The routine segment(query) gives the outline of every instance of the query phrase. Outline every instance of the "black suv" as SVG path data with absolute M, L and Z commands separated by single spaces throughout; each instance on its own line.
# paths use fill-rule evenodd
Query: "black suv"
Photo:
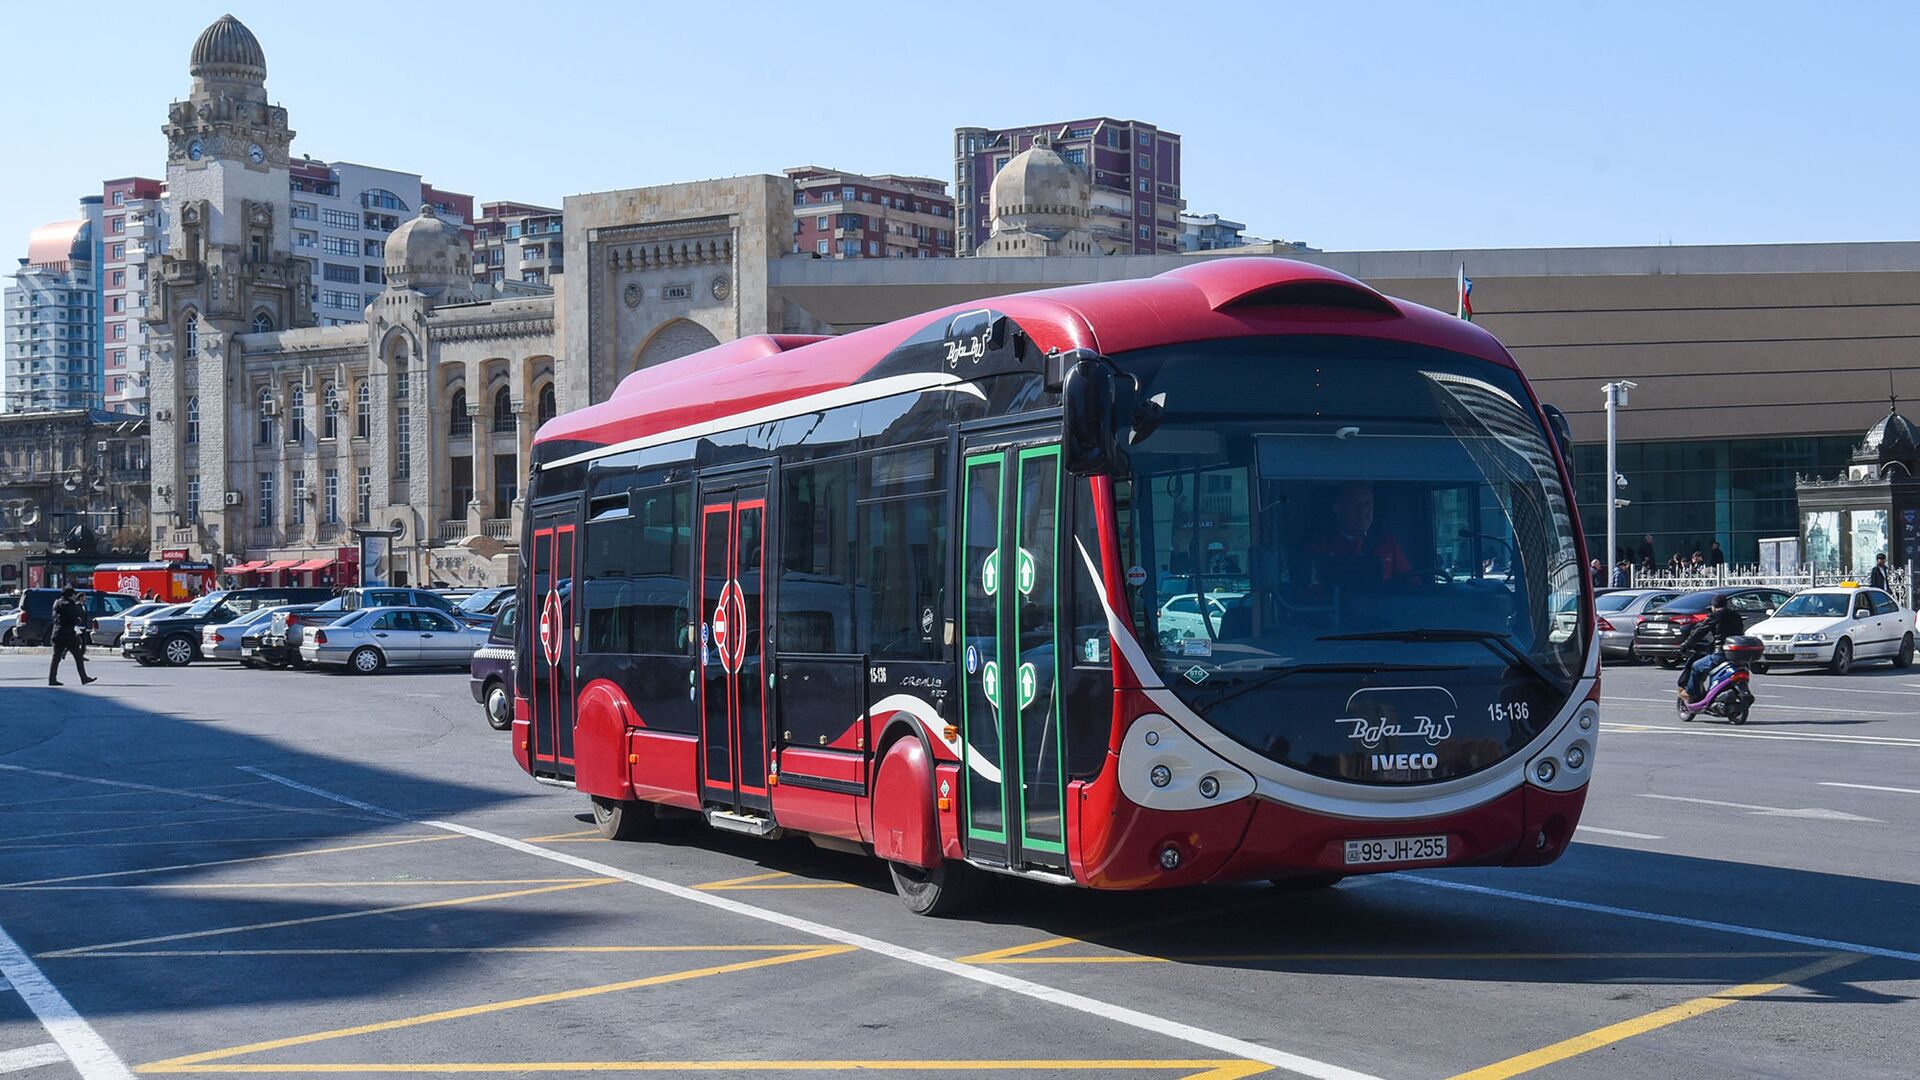
M 20 621 L 10 633 L 8 644 L 27 646 L 42 646 L 50 644 L 52 608 L 61 595 L 61 589 L 37 588 L 26 590 L 22 598 Z M 137 597 L 103 592 L 92 589 L 77 589 L 76 593 L 87 601 L 89 621 L 120 613 L 140 603 Z
M 261 587 L 212 592 L 202 597 L 179 615 L 147 621 L 144 634 L 137 639 L 122 639 L 122 655 L 147 666 L 162 664 L 184 666 L 201 657 L 199 646 L 201 629 L 207 625 L 220 625 L 234 621 L 260 608 L 324 601 L 333 594 L 329 587 Z
M 1790 595 L 1786 590 L 1770 587 L 1725 587 L 1687 593 L 1669 602 L 1663 607 L 1644 616 L 1636 629 L 1631 648 L 1632 655 L 1645 660 L 1654 660 L 1668 669 L 1677 668 L 1680 662 L 1679 645 L 1696 626 L 1708 617 L 1714 597 L 1724 595 L 1728 600 L 1728 606 L 1748 628 L 1770 616 Z

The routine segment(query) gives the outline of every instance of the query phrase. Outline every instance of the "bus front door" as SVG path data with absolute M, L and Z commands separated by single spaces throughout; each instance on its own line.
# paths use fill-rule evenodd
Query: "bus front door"
M 717 480 L 702 478 L 699 512 L 698 561 L 695 586 L 700 622 L 696 643 L 701 725 L 702 798 L 704 803 L 725 810 L 766 815 L 772 808 L 767 782 L 767 724 L 768 690 L 764 601 L 768 518 L 768 474 L 762 469 Z
M 531 700 L 531 758 L 535 775 L 571 780 L 575 772 L 573 746 L 576 680 L 574 656 L 577 643 L 574 625 L 574 587 L 578 549 L 578 500 L 570 499 L 551 506 L 535 508 L 532 535 L 530 607 L 521 619 L 530 638 L 527 653 L 532 659 Z
M 999 437 L 970 439 L 963 456 L 960 615 L 964 646 L 961 656 L 962 722 L 966 807 L 966 847 L 970 856 L 1011 866 L 1065 867 L 1062 728 L 1057 688 L 1061 471 L 1058 437 Z

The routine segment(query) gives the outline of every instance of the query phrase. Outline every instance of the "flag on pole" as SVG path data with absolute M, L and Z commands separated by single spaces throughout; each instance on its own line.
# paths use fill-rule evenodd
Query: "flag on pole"
M 1461 262 L 1457 277 L 1457 305 L 1456 316 L 1463 320 L 1471 322 L 1473 318 L 1473 311 L 1471 301 L 1471 295 L 1473 287 L 1473 281 L 1466 275 L 1464 262 Z

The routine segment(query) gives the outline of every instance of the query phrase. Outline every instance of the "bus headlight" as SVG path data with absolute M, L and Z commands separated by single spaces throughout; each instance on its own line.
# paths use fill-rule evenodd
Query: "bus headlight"
M 1150 783 L 1157 788 L 1163 788 L 1168 786 L 1172 779 L 1172 772 L 1165 764 L 1155 764 L 1149 772 Z
M 1198 790 L 1203 798 L 1210 799 L 1217 797 L 1219 790 L 1219 782 L 1217 778 L 1212 776 L 1205 776 L 1198 783 Z
M 1542 758 L 1535 767 L 1535 776 L 1541 784 L 1551 784 L 1557 774 L 1558 768 L 1553 758 Z
M 1586 755 L 1584 748 L 1576 744 L 1568 749 L 1565 754 L 1566 765 L 1569 769 L 1578 770 L 1584 765 Z

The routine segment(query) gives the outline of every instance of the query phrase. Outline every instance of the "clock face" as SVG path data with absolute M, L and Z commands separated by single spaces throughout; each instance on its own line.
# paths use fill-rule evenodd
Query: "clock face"
M 190 159 L 197 161 L 203 157 L 204 151 L 204 146 L 202 141 L 196 138 L 190 142 L 187 148 L 187 153 Z
M 265 153 L 262 147 L 258 143 L 254 143 L 249 145 L 248 154 L 251 161 L 257 164 L 264 162 Z

